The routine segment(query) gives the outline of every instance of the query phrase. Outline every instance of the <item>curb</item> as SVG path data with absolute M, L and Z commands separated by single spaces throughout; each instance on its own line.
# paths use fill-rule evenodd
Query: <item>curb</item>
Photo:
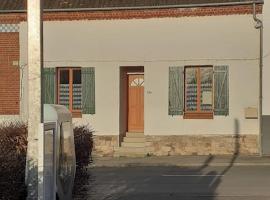
M 92 164 L 88 167 L 90 168 L 107 167 L 112 167 L 110 168 L 117 167 L 200 167 L 204 165 L 203 163 L 193 163 L 177 164 L 159 163 L 121 163 L 111 164 L 113 163 L 107 164 L 103 164 L 99 163 L 97 164 Z M 232 164 L 232 168 L 234 166 L 270 166 L 270 163 L 239 163 L 235 162 L 237 163 Z M 230 164 L 226 163 L 214 163 L 206 165 L 208 167 L 225 167 L 230 166 Z

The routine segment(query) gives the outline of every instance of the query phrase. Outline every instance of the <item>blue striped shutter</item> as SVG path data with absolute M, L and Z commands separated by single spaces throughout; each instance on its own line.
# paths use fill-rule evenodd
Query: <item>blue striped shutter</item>
M 225 116 L 229 115 L 229 67 L 227 66 L 214 66 L 214 114 L 217 115 L 221 115 Z
M 82 113 L 85 114 L 95 114 L 95 68 L 91 67 L 84 68 L 84 66 L 81 71 L 82 75 Z
M 43 68 L 42 78 L 43 94 L 44 94 L 43 99 L 44 104 L 55 104 L 56 102 L 56 83 L 55 85 L 56 79 L 56 68 Z
M 184 96 L 184 67 L 170 67 L 169 70 L 169 106 L 168 111 L 169 115 L 181 115 L 183 114 Z

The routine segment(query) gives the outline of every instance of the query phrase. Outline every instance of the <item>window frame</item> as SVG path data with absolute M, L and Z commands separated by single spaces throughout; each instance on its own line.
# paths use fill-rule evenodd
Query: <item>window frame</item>
M 211 65 L 194 65 L 190 66 L 185 66 L 184 69 L 184 96 L 183 94 L 184 100 L 184 113 L 183 118 L 186 119 L 213 119 L 214 117 L 214 74 L 214 67 Z M 200 77 L 201 68 L 208 68 L 206 67 L 210 68 L 211 66 L 212 70 L 212 111 L 202 111 L 201 108 L 201 75 Z M 189 68 L 196 68 L 197 72 L 197 110 L 195 111 L 187 111 L 187 107 L 186 102 L 187 98 L 186 85 L 187 84 L 186 79 L 186 69 L 188 69 Z
M 81 70 L 81 67 L 58 67 L 57 70 L 57 104 L 59 104 L 60 100 L 60 75 L 61 71 L 68 70 L 69 72 L 69 106 L 70 104 L 69 109 L 72 114 L 72 117 L 77 118 L 81 118 L 82 116 L 82 109 L 78 110 L 77 109 L 73 109 L 73 71 L 76 70 Z

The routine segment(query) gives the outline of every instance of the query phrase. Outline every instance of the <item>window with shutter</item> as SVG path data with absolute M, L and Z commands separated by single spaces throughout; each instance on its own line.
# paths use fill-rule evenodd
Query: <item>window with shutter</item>
M 183 75 L 184 67 L 170 67 L 169 70 L 169 107 L 168 111 L 169 115 L 182 115 L 183 113 L 183 89 L 184 91 L 183 82 L 184 77 Z
M 215 66 L 214 69 L 214 80 L 215 84 L 214 101 L 214 114 L 217 115 L 225 115 L 223 116 L 229 115 L 229 76 L 228 74 L 229 70 L 228 66 Z
M 213 119 L 213 66 L 189 66 L 185 68 L 185 108 L 184 119 Z
M 184 119 L 213 119 L 213 115 L 229 115 L 229 71 L 228 66 L 189 66 L 185 67 L 169 67 L 169 115 L 182 115 L 184 109 Z
M 42 81 L 43 81 L 44 96 L 43 97 L 44 104 L 54 104 L 56 103 L 55 98 L 56 86 L 55 88 L 56 76 L 56 68 L 43 68 L 43 74 L 42 72 L 43 77 Z
M 82 113 L 85 114 L 95 114 L 95 68 L 91 67 L 87 68 L 82 68 Z

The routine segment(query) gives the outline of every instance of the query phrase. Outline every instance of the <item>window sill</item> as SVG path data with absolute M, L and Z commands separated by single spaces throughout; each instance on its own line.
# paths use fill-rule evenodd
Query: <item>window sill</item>
M 183 118 L 186 119 L 211 119 L 215 118 L 213 116 L 213 112 L 185 112 Z
M 72 118 L 82 118 L 82 112 L 80 111 L 72 111 Z

